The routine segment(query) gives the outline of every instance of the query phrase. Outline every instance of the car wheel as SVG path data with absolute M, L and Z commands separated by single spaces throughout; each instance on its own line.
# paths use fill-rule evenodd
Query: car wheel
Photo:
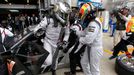
M 115 68 L 115 69 L 118 74 L 119 75 L 134 75 L 134 57 L 130 58 L 126 57 L 128 56 L 122 55 L 120 56 L 116 59 Z

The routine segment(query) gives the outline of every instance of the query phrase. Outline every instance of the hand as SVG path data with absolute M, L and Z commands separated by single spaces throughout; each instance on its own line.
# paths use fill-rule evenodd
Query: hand
M 67 41 L 63 41 L 63 45 L 67 45 Z
M 63 41 L 62 46 L 64 50 L 67 46 L 67 41 Z
M 67 53 L 69 49 L 67 47 L 67 42 L 66 41 L 62 42 L 64 43 L 63 46 L 63 52 L 66 53 Z
M 67 48 L 66 48 L 62 50 L 64 51 L 62 52 L 67 53 L 69 49 Z
M 57 43 L 59 49 L 61 50 L 66 48 L 67 44 L 67 43 L 68 42 L 65 41 Z
M 58 42 L 57 45 L 58 49 L 61 49 L 59 50 L 63 49 L 62 44 L 63 46 L 63 42 Z

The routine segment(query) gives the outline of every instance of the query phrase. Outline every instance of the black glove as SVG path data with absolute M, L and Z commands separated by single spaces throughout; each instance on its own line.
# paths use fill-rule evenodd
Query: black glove
M 67 46 L 68 42 L 67 41 L 63 41 L 62 47 L 63 47 L 64 50 Z
M 68 42 L 64 41 L 63 44 L 63 52 L 66 53 L 68 52 L 69 48 L 66 46 L 68 46 Z
M 57 44 L 59 49 L 62 50 L 66 48 L 67 44 L 67 42 L 65 41 L 61 42 L 60 42 Z
M 67 45 L 67 41 L 63 41 L 63 45 Z
M 63 46 L 63 42 L 59 42 L 58 41 L 57 46 L 59 50 L 63 49 L 62 44 Z
M 64 51 L 62 52 L 67 53 L 69 49 L 66 47 L 66 48 L 62 50 Z

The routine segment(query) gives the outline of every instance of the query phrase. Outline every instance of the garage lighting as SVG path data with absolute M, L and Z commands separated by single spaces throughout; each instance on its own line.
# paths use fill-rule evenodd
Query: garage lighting
M 7 2 L 8 2 L 8 0 L 4 0 Z
M 8 10 L 11 12 L 19 12 L 19 10 Z
M 29 0 L 27 0 L 27 3 L 29 3 Z

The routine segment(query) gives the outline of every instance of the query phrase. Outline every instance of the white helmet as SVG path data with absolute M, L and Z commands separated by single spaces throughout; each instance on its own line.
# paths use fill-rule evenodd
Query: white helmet
M 65 24 L 67 20 L 68 16 L 69 12 L 70 14 L 71 9 L 68 3 L 64 2 L 59 2 L 55 4 L 54 7 L 54 13 L 56 18 L 63 24 Z

